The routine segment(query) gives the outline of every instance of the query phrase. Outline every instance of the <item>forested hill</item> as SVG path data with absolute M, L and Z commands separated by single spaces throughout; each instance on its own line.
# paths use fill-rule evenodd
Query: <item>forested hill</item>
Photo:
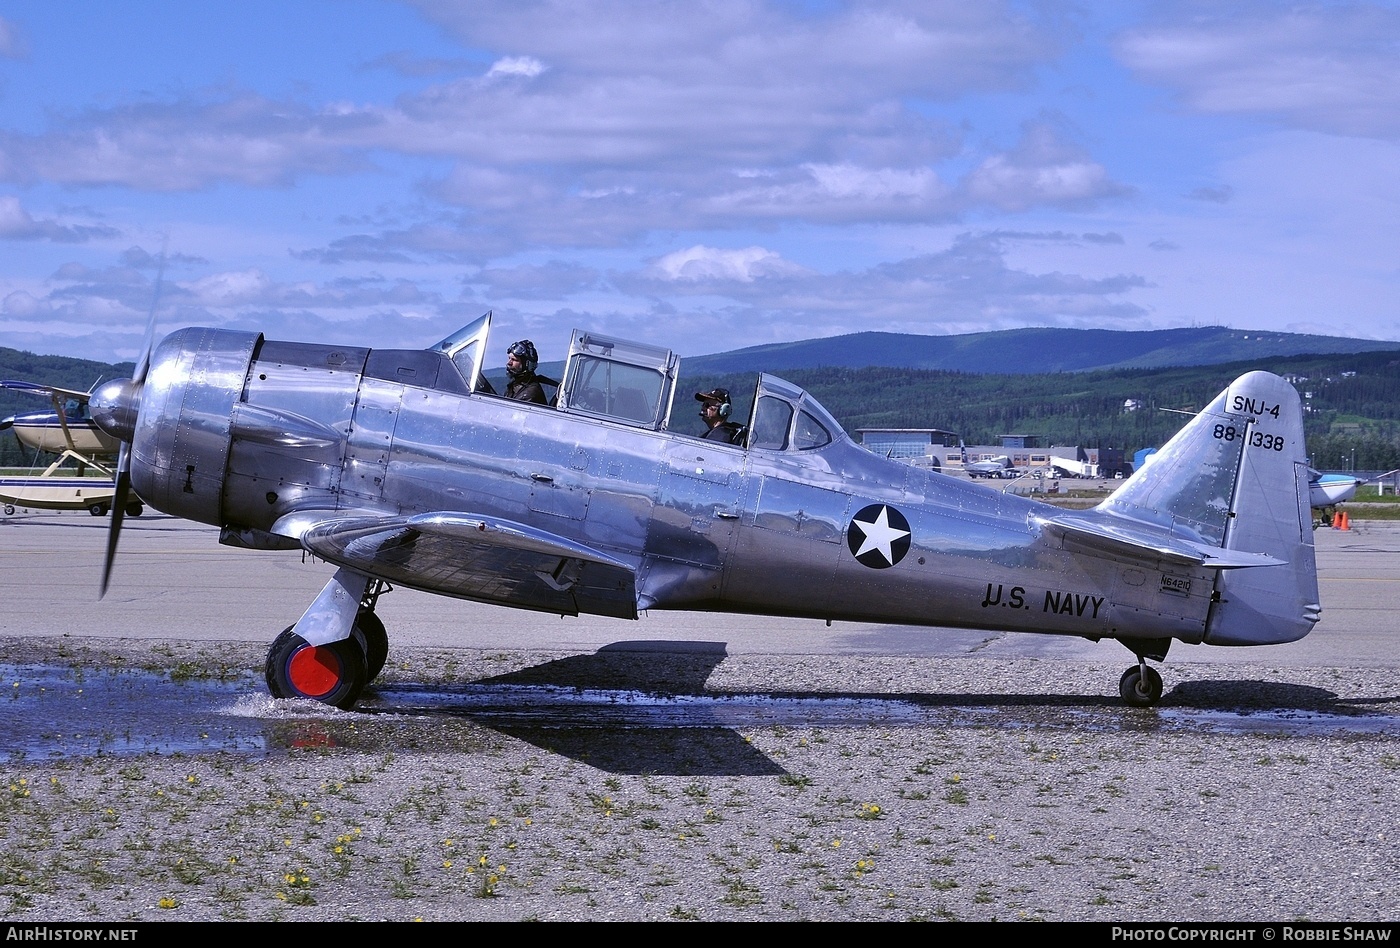
M 764 371 L 781 374 L 798 368 L 879 366 L 987 374 L 1028 374 L 1133 368 L 1210 365 L 1290 355 L 1348 353 L 1400 349 L 1400 342 L 1208 327 L 1147 331 L 1090 330 L 1039 328 L 940 336 L 867 332 L 796 342 L 749 347 L 715 354 L 682 358 L 686 374 L 716 375 Z
M 1244 370 L 1265 369 L 1292 377 L 1307 400 L 1307 443 L 1319 467 L 1335 468 L 1355 450 L 1357 468 L 1383 470 L 1400 467 L 1400 344 L 1306 335 L 1250 332 L 1209 328 L 1144 332 L 1081 330 L 1024 330 L 938 337 L 867 333 L 683 359 L 672 424 L 684 429 L 694 408 L 691 393 L 723 384 L 733 392 L 736 416 L 747 414 L 757 372 L 765 370 L 807 388 L 852 434 L 860 427 L 938 428 L 958 432 L 969 444 L 997 444 L 1005 434 L 1035 435 L 1041 443 L 1118 448 L 1129 452 L 1162 444 L 1182 423 L 1182 416 L 1162 409 L 1197 410 Z M 99 379 L 130 376 L 132 363 L 114 365 L 56 356 L 42 356 L 0 347 L 0 379 L 20 379 L 86 391 Z M 45 409 L 48 403 L 29 395 L 0 390 L 0 417 Z M 14 435 L 0 432 L 0 464 L 22 463 Z
M 1293 380 L 1305 402 L 1305 432 L 1315 466 L 1336 469 L 1350 462 L 1354 449 L 1356 469 L 1386 470 L 1400 467 L 1400 352 L 1275 357 L 1208 366 L 1027 375 L 981 374 L 882 367 L 794 369 L 778 374 L 808 390 L 854 436 L 861 427 L 936 428 L 958 433 L 968 444 L 999 444 L 1003 434 L 1035 435 L 1042 446 L 1059 445 L 1120 449 L 1129 452 L 1162 445 L 1186 420 L 1180 412 L 1200 410 L 1241 373 L 1257 369 L 1270 370 Z M 694 376 L 685 362 L 672 424 L 684 428 L 689 405 L 683 396 L 720 385 L 731 389 L 736 416 L 747 417 L 755 382 L 753 372 Z

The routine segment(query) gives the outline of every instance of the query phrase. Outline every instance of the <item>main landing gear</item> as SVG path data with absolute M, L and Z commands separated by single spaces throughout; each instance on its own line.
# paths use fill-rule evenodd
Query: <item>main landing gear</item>
M 1129 667 L 1123 674 L 1120 680 L 1120 695 L 1128 705 L 1136 707 L 1150 707 L 1159 701 L 1163 692 L 1163 681 L 1161 675 L 1144 661 L 1138 665 Z
M 388 645 L 385 627 L 374 611 L 379 596 L 390 589 L 389 584 L 341 569 L 299 621 L 282 632 L 270 646 L 264 674 L 273 698 L 309 698 L 347 710 L 353 707 L 364 687 L 377 677 L 387 661 Z M 351 613 L 348 605 L 357 607 Z
M 1164 662 L 1171 639 L 1120 639 L 1121 644 L 1133 651 L 1139 663 L 1128 668 L 1120 678 L 1120 694 L 1125 703 L 1134 707 L 1149 707 L 1158 703 L 1163 693 L 1163 680 L 1159 672 L 1147 664 L 1148 658 Z

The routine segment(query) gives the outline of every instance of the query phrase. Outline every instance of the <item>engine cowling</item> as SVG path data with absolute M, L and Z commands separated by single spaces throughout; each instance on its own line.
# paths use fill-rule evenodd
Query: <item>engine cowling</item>
M 198 522 L 220 525 L 222 521 L 222 496 L 230 449 L 234 408 L 242 396 L 253 355 L 262 337 L 258 333 L 195 327 L 171 332 L 155 350 L 139 396 L 139 409 L 130 443 L 132 487 L 143 500 L 161 511 Z

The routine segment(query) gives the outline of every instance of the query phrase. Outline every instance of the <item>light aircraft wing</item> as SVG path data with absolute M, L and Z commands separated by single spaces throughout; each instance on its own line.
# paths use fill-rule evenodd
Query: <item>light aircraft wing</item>
M 69 398 L 74 398 L 86 403 L 90 396 L 90 392 L 66 389 L 48 385 L 19 380 L 0 380 L 0 388 L 15 390 L 46 397 Z
M 579 543 L 527 525 L 493 517 L 451 512 L 388 516 L 370 512 L 355 514 L 310 511 L 291 514 L 278 521 L 272 532 L 298 537 L 304 548 L 329 561 L 406 587 L 479 601 L 568 615 L 584 613 L 636 619 L 636 571 L 628 564 Z
M 1121 524 L 1107 520 L 1108 515 L 1068 515 L 1043 519 L 1042 528 L 1045 533 L 1110 555 L 1152 562 L 1164 560 L 1175 563 L 1222 569 L 1282 565 L 1284 561 L 1266 554 L 1230 549 L 1180 536 L 1170 536 L 1150 529 L 1136 530 L 1129 524 Z

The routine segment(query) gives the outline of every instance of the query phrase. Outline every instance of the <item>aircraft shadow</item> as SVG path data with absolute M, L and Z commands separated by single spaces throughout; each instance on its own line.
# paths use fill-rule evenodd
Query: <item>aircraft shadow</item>
M 728 652 L 723 642 L 626 641 L 608 645 L 591 654 L 571 656 L 459 685 L 406 683 L 374 691 L 363 711 L 465 720 L 611 773 L 672 775 L 779 775 L 787 772 L 741 736 L 743 727 L 802 727 L 1035 726 L 1062 729 L 1088 725 L 1134 731 L 1211 729 L 1400 732 L 1400 721 L 1387 712 L 1400 698 L 1341 699 L 1333 691 L 1305 685 L 1251 680 L 1192 681 L 1173 686 L 1155 709 L 1127 709 L 1116 695 L 784 691 L 717 691 L 704 686 Z
M 433 695 L 448 702 L 408 709 L 392 705 L 386 711 L 467 718 L 503 734 L 612 773 L 700 776 L 759 776 L 784 774 L 785 770 L 745 741 L 731 724 L 706 722 L 704 709 L 683 709 L 684 725 L 668 724 L 678 716 L 673 713 L 648 714 L 631 696 L 684 696 L 705 694 L 704 683 L 727 655 L 724 643 L 680 643 L 659 641 L 615 643 L 588 655 L 571 656 L 497 676 L 480 679 L 466 686 L 402 686 L 393 690 L 398 694 Z M 501 694 L 510 707 L 451 701 L 453 696 L 483 689 Z M 571 701 L 563 692 L 603 696 L 595 701 Z M 533 698 L 532 706 L 511 703 L 511 697 Z M 609 712 L 617 705 L 625 711 L 622 721 Z M 361 711 L 378 710 L 362 705 Z

